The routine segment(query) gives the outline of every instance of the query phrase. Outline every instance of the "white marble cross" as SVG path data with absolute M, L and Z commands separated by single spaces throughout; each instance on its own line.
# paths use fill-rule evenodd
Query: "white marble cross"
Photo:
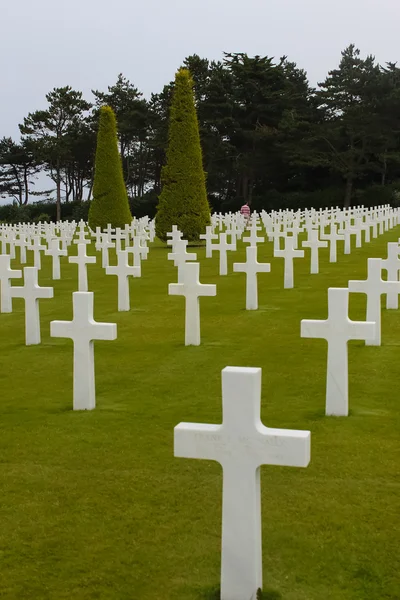
M 100 240 L 95 246 L 96 250 L 102 252 L 102 268 L 106 269 L 105 268 L 109 266 L 109 249 L 115 247 L 114 243 L 110 241 L 109 236 L 106 232 L 100 236 Z
M 244 243 L 249 243 L 251 247 L 252 246 L 256 246 L 258 244 L 256 243 L 261 243 L 265 241 L 265 237 L 258 237 L 257 232 L 257 226 L 253 226 L 249 228 L 250 232 L 249 236 L 241 238 Z
M 34 236 L 33 239 L 33 243 L 31 247 L 29 248 L 33 251 L 34 255 L 34 265 L 39 271 L 41 268 L 41 251 L 46 249 L 46 246 L 41 244 L 41 236 Z
M 86 245 L 91 243 L 91 239 L 87 239 L 86 236 L 87 235 L 85 230 L 81 227 L 81 228 L 78 232 L 78 237 L 72 242 L 75 244 L 84 244 Z
M 117 251 L 117 258 L 118 262 L 117 266 L 108 266 L 106 269 L 106 275 L 116 275 L 118 278 L 118 311 L 130 311 L 130 299 L 129 276 L 136 277 L 141 277 L 141 271 L 140 266 L 130 266 L 128 263 L 128 255 L 127 251 Z
M 96 256 L 86 256 L 86 244 L 82 243 L 77 246 L 78 250 L 78 255 L 69 257 L 69 262 L 73 263 L 78 265 L 78 291 L 83 292 L 88 292 L 87 264 L 92 264 L 96 263 Z
M 60 238 L 53 238 L 50 242 L 50 249 L 45 249 L 45 255 L 52 256 L 52 280 L 60 280 L 60 256 L 67 256 L 67 250 L 60 249 Z
M 319 248 L 328 247 L 328 241 L 320 241 L 318 237 L 318 230 L 310 229 L 308 233 L 308 240 L 303 242 L 301 246 L 311 249 L 311 253 L 310 274 L 319 274 Z
M 182 283 L 169 284 L 169 295 L 181 295 L 185 297 L 185 345 L 200 345 L 200 317 L 199 296 L 216 296 L 216 284 L 201 284 L 199 281 L 199 263 L 184 263 L 181 267 Z
M 141 246 L 141 238 L 138 236 L 134 236 L 133 241 L 133 246 L 130 247 L 126 247 L 127 252 L 133 254 L 133 266 L 137 267 L 141 267 L 141 260 L 146 259 L 148 255 L 149 249 L 147 246 Z
M 221 425 L 192 423 L 181 423 L 174 428 L 174 455 L 178 457 L 213 460 L 219 462 L 223 469 L 221 585 L 221 600 L 255 600 L 257 589 L 262 587 L 262 552 L 260 466 L 265 465 L 307 467 L 310 460 L 310 432 L 270 428 L 263 425 L 260 418 L 261 390 L 261 368 L 226 367 L 222 372 L 222 385 L 223 421 Z
M 228 271 L 227 262 L 227 250 L 235 250 L 235 245 L 227 242 L 227 234 L 222 232 L 219 236 L 219 244 L 212 244 L 212 251 L 216 250 L 219 251 L 219 272 L 220 276 L 227 275 Z
M 330 252 L 329 263 L 337 263 L 337 240 L 344 240 L 344 236 L 337 231 L 337 224 L 331 222 L 330 229 L 330 233 L 328 234 L 323 233 L 320 237 L 324 240 L 329 240 L 330 244 Z
M 199 236 L 199 238 L 206 241 L 206 258 L 211 258 L 212 256 L 212 240 L 218 239 L 218 235 L 213 233 L 213 227 L 211 226 L 206 226 L 206 233 Z
M 388 255 L 386 259 L 382 259 L 381 263 L 382 269 L 387 270 L 387 281 L 399 281 L 400 261 L 400 245 L 396 242 L 389 242 L 387 245 L 388 251 Z M 399 295 L 396 290 L 388 290 L 386 297 L 386 309 L 398 309 L 399 305 L 399 300 L 398 302 Z
M 280 257 L 284 258 L 284 288 L 289 289 L 294 287 L 294 275 L 293 262 L 294 258 L 304 258 L 304 251 L 294 249 L 294 241 L 293 237 L 285 237 L 285 248 L 282 250 L 274 250 L 274 257 Z
M 349 340 L 372 340 L 375 333 L 375 322 L 361 322 L 351 321 L 348 316 L 349 292 L 348 288 L 328 288 L 328 318 L 324 320 L 301 320 L 301 338 L 312 338 L 327 339 L 328 345 L 326 391 L 326 415 L 341 416 L 348 416 L 348 348 L 347 344 Z
M 168 240 L 167 241 L 167 245 L 171 245 L 172 254 L 176 252 L 175 247 L 176 243 L 181 239 L 183 235 L 176 225 L 172 225 L 172 231 L 167 233 L 167 237 L 172 238 Z
M 270 272 L 271 268 L 270 263 L 259 263 L 257 260 L 257 245 L 246 248 L 246 263 L 233 263 L 233 272 L 242 272 L 246 273 L 246 310 L 254 310 L 258 309 L 258 289 L 257 272 Z
M 11 257 L 5 253 L 0 256 L 0 280 L 1 286 L 0 305 L 0 309 L 1 313 L 12 313 L 12 299 L 10 289 L 11 291 L 10 279 L 18 279 L 22 277 L 22 273 L 21 270 L 15 270 L 11 269 L 10 264 Z
M 39 299 L 46 298 L 53 298 L 54 292 L 53 287 L 40 287 L 38 284 L 38 269 L 35 267 L 24 267 L 24 285 L 11 287 L 11 296 L 14 298 L 20 298 L 24 299 L 25 305 L 25 341 L 26 345 L 31 345 L 40 344 L 41 340 L 39 303 Z
M 366 341 L 366 345 L 370 345 L 381 346 L 381 295 L 386 294 L 390 291 L 397 294 L 400 294 L 400 282 L 396 281 L 383 281 L 381 277 L 382 266 L 380 258 L 368 258 L 368 275 L 366 280 L 349 281 L 348 286 L 350 292 L 363 293 L 367 295 L 367 321 L 371 321 L 376 323 L 375 334 L 374 339 Z
M 74 346 L 73 379 L 73 410 L 91 410 L 95 408 L 96 401 L 95 396 L 94 344 L 93 340 L 115 340 L 117 336 L 117 325 L 112 323 L 97 323 L 93 317 L 93 292 L 73 292 L 73 321 L 51 321 L 50 326 L 50 336 L 55 337 L 69 338 L 73 340 Z
M 178 283 L 183 283 L 183 272 L 182 268 L 184 264 L 188 261 L 194 261 L 198 258 L 196 253 L 189 253 L 185 250 L 187 250 L 188 240 L 177 239 L 174 244 L 174 252 L 168 253 L 168 260 L 173 260 L 174 264 L 178 269 Z

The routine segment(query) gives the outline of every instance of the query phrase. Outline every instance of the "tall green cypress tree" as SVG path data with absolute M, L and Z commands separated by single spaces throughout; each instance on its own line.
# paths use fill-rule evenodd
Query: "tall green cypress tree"
M 109 223 L 114 227 L 122 227 L 132 221 L 123 174 L 121 159 L 119 154 L 117 138 L 117 127 L 115 115 L 111 107 L 103 106 L 100 110 L 100 116 L 95 161 L 95 167 L 93 191 L 93 198 L 89 211 L 89 224 L 92 229 L 96 227 L 105 228 Z
M 162 181 L 163 187 L 159 199 L 156 220 L 156 233 L 161 240 L 165 241 L 167 232 L 176 224 L 182 232 L 184 238 L 190 241 L 198 241 L 200 234 L 204 232 L 206 226 L 210 221 L 210 209 L 208 204 L 203 166 L 198 123 L 193 95 L 193 82 L 188 69 L 181 69 L 176 73 L 175 84 L 170 112 L 169 139 L 167 153 L 167 163 L 162 172 Z

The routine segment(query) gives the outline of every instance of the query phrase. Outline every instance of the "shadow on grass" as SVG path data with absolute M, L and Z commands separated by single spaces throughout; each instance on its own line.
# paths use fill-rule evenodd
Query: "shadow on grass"
M 260 589 L 257 591 L 256 600 L 282 600 L 282 595 L 278 591 L 268 588 L 263 591 Z M 204 600 L 220 600 L 220 586 L 215 586 L 203 590 L 199 598 L 199 599 Z M 242 600 L 247 600 L 246 598 Z

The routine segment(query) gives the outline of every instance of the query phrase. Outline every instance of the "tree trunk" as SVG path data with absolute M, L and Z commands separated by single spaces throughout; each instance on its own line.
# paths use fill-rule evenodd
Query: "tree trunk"
M 61 219 L 61 175 L 60 171 L 59 164 L 57 164 L 56 177 L 56 221 L 60 221 Z
M 25 194 L 24 205 L 26 205 L 28 204 L 29 196 L 29 186 L 27 169 L 25 166 L 24 171 L 24 192 Z
M 346 180 L 345 194 L 344 201 L 344 208 L 349 208 L 350 206 L 352 194 L 353 186 L 353 179 L 351 175 L 349 175 Z

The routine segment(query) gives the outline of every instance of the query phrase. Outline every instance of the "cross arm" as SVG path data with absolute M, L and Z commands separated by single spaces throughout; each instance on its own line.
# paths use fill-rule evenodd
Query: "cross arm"
M 301 338 L 310 338 L 327 339 L 329 334 L 329 325 L 327 320 L 301 320 Z
M 222 433 L 222 425 L 195 423 L 181 423 L 174 428 L 174 456 L 178 457 L 202 459 L 214 460 L 218 460 L 217 455 L 219 450 L 224 443 Z
M 310 461 L 310 445 L 311 435 L 309 431 L 279 429 L 269 428 L 259 422 L 257 429 L 259 464 L 267 464 L 283 466 L 303 467 L 307 467 Z

